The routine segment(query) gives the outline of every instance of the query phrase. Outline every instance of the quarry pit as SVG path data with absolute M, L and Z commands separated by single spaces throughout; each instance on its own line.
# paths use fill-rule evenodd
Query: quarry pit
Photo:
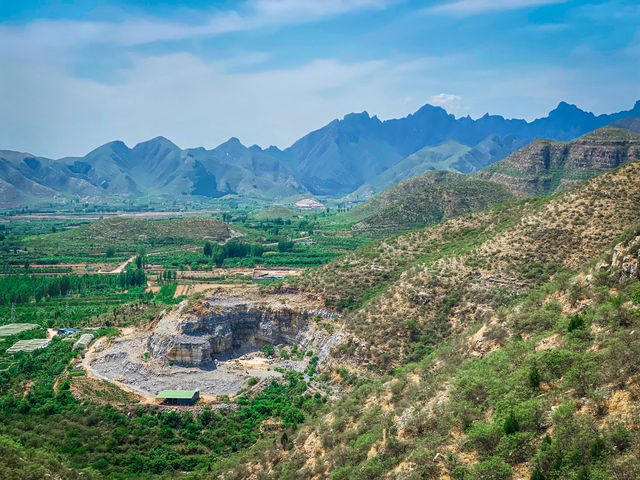
M 274 293 L 262 293 L 256 289 L 239 288 L 235 289 L 218 289 L 190 308 L 185 301 L 170 311 L 162 313 L 146 328 L 134 329 L 127 334 L 112 341 L 104 348 L 88 352 L 84 364 L 89 376 L 118 383 L 121 387 L 152 398 L 161 390 L 168 389 L 198 390 L 205 395 L 232 395 L 247 386 L 250 378 L 263 379 L 281 376 L 280 369 L 305 370 L 312 357 L 292 355 L 289 359 L 276 355 L 269 357 L 262 352 L 264 345 L 273 345 L 277 353 L 282 346 L 296 346 L 299 351 L 312 351 L 321 364 L 328 358 L 331 346 L 341 341 L 343 336 L 337 313 L 323 307 L 321 302 L 306 294 L 292 290 Z M 334 326 L 333 331 L 324 327 L 328 322 Z

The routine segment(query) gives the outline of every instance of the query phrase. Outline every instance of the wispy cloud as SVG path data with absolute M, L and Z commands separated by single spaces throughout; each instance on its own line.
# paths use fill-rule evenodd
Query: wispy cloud
M 235 135 L 248 144 L 289 146 L 296 139 L 330 121 L 339 114 L 369 108 L 379 114 L 402 116 L 415 109 L 416 102 L 404 106 L 396 95 L 395 83 L 404 77 L 399 72 L 413 74 L 424 68 L 438 69 L 432 60 L 404 64 L 381 60 L 347 63 L 332 59 L 318 59 L 293 67 L 246 72 L 228 69 L 228 61 L 205 61 L 186 52 L 152 57 L 132 56 L 130 67 L 122 70 L 116 83 L 107 84 L 91 79 L 74 77 L 64 70 L 46 65 L 9 64 L 0 79 L 0 90 L 13 93 L 4 99 L 3 110 L 8 113 L 0 118 L 0 148 L 24 150 L 55 157 L 82 154 L 109 140 L 120 139 L 130 145 L 158 135 L 167 136 L 179 145 L 212 147 Z M 56 120 L 34 122 L 34 118 Z
M 464 16 L 485 13 L 510 10 L 554 4 L 563 3 L 568 0 L 456 0 L 424 9 L 423 13 L 435 13 L 459 16 Z
M 304 1 L 296 0 L 254 0 L 249 3 L 256 11 L 270 16 L 301 17 L 308 17 L 315 18 L 344 13 L 355 10 L 372 9 L 385 9 L 389 4 L 394 2 L 390 0 L 308 0 Z
M 171 41 L 202 37 L 211 37 L 233 32 L 238 32 L 256 29 L 308 23 L 352 12 L 384 8 L 398 0 L 249 0 L 233 10 L 219 10 L 204 16 L 205 20 L 198 24 L 179 23 L 155 18 L 131 18 L 118 22 L 65 20 L 35 20 L 23 26 L 0 26 L 0 43 L 11 49 L 24 51 L 25 47 L 33 46 L 47 49 L 58 48 L 68 48 L 95 43 L 123 46 L 131 46 L 162 41 Z

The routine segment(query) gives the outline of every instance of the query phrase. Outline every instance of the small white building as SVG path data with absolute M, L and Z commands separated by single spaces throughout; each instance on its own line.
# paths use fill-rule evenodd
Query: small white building
M 316 200 L 311 198 L 309 198 L 298 201 L 295 205 L 299 210 L 326 210 L 326 206 Z
M 76 342 L 73 347 L 73 350 L 86 350 L 92 341 L 95 335 L 86 333 L 81 335 L 79 339 Z

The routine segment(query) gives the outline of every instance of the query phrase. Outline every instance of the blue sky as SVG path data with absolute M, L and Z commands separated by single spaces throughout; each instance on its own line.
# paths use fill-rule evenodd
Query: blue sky
M 47 156 L 81 155 L 110 140 L 121 139 L 129 145 L 163 134 L 182 147 L 213 147 L 234 135 L 246 144 L 287 146 L 304 134 L 350 112 L 365 110 L 383 119 L 405 116 L 426 103 L 438 104 L 457 116 L 479 117 L 486 112 L 527 119 L 543 116 L 562 99 L 599 114 L 631 108 L 640 97 L 640 5 L 637 1 L 473 0 L 404 1 L 400 0 L 343 0 L 147 1 L 143 2 L 25 0 L 0 3 L 0 96 L 4 110 L 0 120 L 0 149 L 14 149 Z

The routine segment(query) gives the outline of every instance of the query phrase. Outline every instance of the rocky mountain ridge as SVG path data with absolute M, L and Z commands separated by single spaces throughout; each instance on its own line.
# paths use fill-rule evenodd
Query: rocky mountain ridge
M 67 157 L 57 160 L 6 150 L 0 151 L 0 203 L 36 203 L 56 201 L 70 196 L 96 202 L 106 198 L 134 198 L 146 195 L 156 195 L 168 198 L 193 195 L 214 198 L 230 195 L 278 200 L 302 194 L 341 196 L 354 193 L 354 198 L 363 199 L 399 181 L 435 168 L 443 168 L 463 172 L 474 172 L 502 158 L 532 139 L 543 137 L 559 141 L 570 140 L 589 131 L 616 121 L 640 116 L 640 101 L 629 111 L 597 116 L 562 101 L 548 116 L 529 122 L 488 114 L 476 120 L 466 117 L 457 119 L 442 108 L 427 105 L 405 118 L 382 121 L 366 112 L 348 115 L 304 136 L 287 149 L 246 147 L 235 137 L 213 149 L 196 148 L 182 149 L 163 137 L 157 137 L 130 148 L 120 141 L 110 142 L 81 157 Z
M 630 131 L 614 127 L 604 127 L 569 142 L 557 142 L 544 139 L 536 140 L 498 162 L 470 175 L 441 171 L 434 171 L 408 179 L 382 192 L 344 214 L 343 220 L 356 223 L 352 227 L 354 231 L 380 236 L 425 227 L 449 218 L 528 196 L 553 193 L 568 189 L 587 179 L 640 157 L 640 136 Z
M 536 140 L 502 160 L 472 175 L 473 178 L 492 181 L 503 184 L 531 195 L 549 194 L 567 189 L 593 176 L 615 168 L 627 162 L 640 157 L 640 135 L 624 129 L 615 127 L 604 127 L 569 142 L 558 142 L 546 139 Z

